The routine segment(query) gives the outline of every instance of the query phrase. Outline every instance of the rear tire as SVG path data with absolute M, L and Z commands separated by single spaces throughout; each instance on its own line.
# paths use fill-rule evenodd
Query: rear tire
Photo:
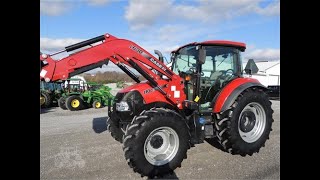
M 58 105 L 61 109 L 66 110 L 67 110 L 66 104 L 65 101 L 66 103 L 66 98 L 64 97 L 60 97 L 58 100 Z
M 230 108 L 223 112 L 216 114 L 217 117 L 215 123 L 216 130 L 216 134 L 220 144 L 223 146 L 224 150 L 232 154 L 238 154 L 242 156 L 250 155 L 250 156 L 254 153 L 259 152 L 260 148 L 265 146 L 266 139 L 269 139 L 269 135 L 272 130 L 271 126 L 272 126 L 273 119 L 272 117 L 273 111 L 271 108 L 271 103 L 267 94 L 261 89 L 255 88 L 247 89 L 239 95 L 235 101 Z
M 132 122 L 128 127 L 124 137 L 123 144 L 124 153 L 129 166 L 134 169 L 132 170 L 141 174 L 141 176 L 147 176 L 149 177 L 160 176 L 164 174 L 171 173 L 178 167 L 181 167 L 183 159 L 187 158 L 187 151 L 190 147 L 190 135 L 189 128 L 185 120 L 177 113 L 171 110 L 160 108 L 154 108 L 150 110 L 144 111 L 139 115 L 135 116 Z
M 45 101 L 41 106 L 41 108 L 46 108 L 50 107 L 52 103 L 52 99 L 49 93 L 45 91 L 41 91 L 40 93 L 42 93 L 39 95 L 43 97 Z
M 73 95 L 71 96 L 66 99 L 66 103 L 65 103 L 68 110 L 73 111 L 77 111 L 83 109 L 84 105 L 84 103 L 82 99 L 81 100 L 80 96 L 76 95 Z

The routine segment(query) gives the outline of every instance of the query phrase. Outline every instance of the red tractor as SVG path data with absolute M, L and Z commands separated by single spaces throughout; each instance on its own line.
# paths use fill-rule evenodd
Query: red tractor
M 154 51 L 159 57 L 157 58 L 138 45 L 128 40 L 116 38 L 108 33 L 67 47 L 61 51 L 50 55 L 40 54 L 40 61 L 41 67 L 40 80 L 55 81 L 61 79 L 66 79 L 77 74 L 99 67 L 111 61 L 119 67 L 137 83 L 118 92 L 112 105 L 109 102 L 108 119 L 109 129 L 113 138 L 123 144 L 123 149 L 128 165 L 143 176 L 153 177 L 168 173 L 181 166 L 182 161 L 187 157 L 187 150 L 197 144 L 202 143 L 206 140 L 210 140 L 220 144 L 220 149 L 230 154 L 245 156 L 258 152 L 269 137 L 273 120 L 272 114 L 271 103 L 267 94 L 267 88 L 254 79 L 243 77 L 243 69 L 241 65 L 241 54 L 247 46 L 243 43 L 228 41 L 214 41 L 196 42 L 185 45 L 171 52 L 172 67 L 168 68 L 164 63 L 162 55 L 159 51 Z M 56 62 L 51 56 L 64 51 L 69 52 L 86 46 L 89 48 L 77 52 Z M 244 70 L 248 73 L 255 73 L 254 64 L 248 64 Z M 142 82 L 128 67 L 133 68 L 147 80 Z

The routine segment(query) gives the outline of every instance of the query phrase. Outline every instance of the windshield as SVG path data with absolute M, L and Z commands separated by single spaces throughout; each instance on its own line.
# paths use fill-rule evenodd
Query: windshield
M 179 74 L 181 72 L 186 72 L 190 70 L 190 68 L 196 68 L 196 63 L 198 52 L 196 49 L 196 46 L 190 46 L 180 49 L 178 53 L 176 53 L 175 58 L 173 65 L 173 69 L 171 70 L 177 74 Z
M 202 77 L 209 77 L 215 72 L 226 72 L 234 75 L 238 73 L 237 61 L 239 57 L 239 50 L 235 48 L 231 47 L 215 46 L 205 46 L 206 52 L 206 58 L 205 62 L 202 66 Z M 178 74 L 182 72 L 188 72 L 193 71 L 196 67 L 196 62 L 198 59 L 198 50 L 196 50 L 196 46 L 188 46 L 181 49 L 175 54 L 173 64 L 172 70 Z
M 47 82 L 40 81 L 40 88 L 47 90 L 51 90 L 52 91 L 56 90 L 60 90 L 62 89 L 61 85 L 57 83 Z

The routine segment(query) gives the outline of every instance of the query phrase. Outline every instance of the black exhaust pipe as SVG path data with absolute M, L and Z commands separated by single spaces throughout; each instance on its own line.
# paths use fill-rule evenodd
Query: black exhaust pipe
M 97 42 L 105 40 L 105 39 L 104 35 L 102 35 L 97 37 L 96 37 L 88 40 L 77 43 L 69 46 L 65 47 L 65 50 L 68 52 L 72 51 L 76 49 L 78 49 L 85 46 L 90 45 Z
M 163 63 L 164 63 L 164 61 L 162 53 L 158 50 L 154 50 L 155 51 L 153 52 L 159 56 L 159 60 Z

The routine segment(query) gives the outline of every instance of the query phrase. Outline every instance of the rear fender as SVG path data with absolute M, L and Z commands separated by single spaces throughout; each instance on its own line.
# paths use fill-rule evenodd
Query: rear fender
M 216 96 L 213 101 L 213 113 L 223 112 L 224 111 L 228 109 L 233 103 L 236 99 L 245 89 L 253 87 L 259 87 L 265 90 L 268 88 L 261 84 L 258 80 L 251 78 L 237 78 L 225 86 Z

